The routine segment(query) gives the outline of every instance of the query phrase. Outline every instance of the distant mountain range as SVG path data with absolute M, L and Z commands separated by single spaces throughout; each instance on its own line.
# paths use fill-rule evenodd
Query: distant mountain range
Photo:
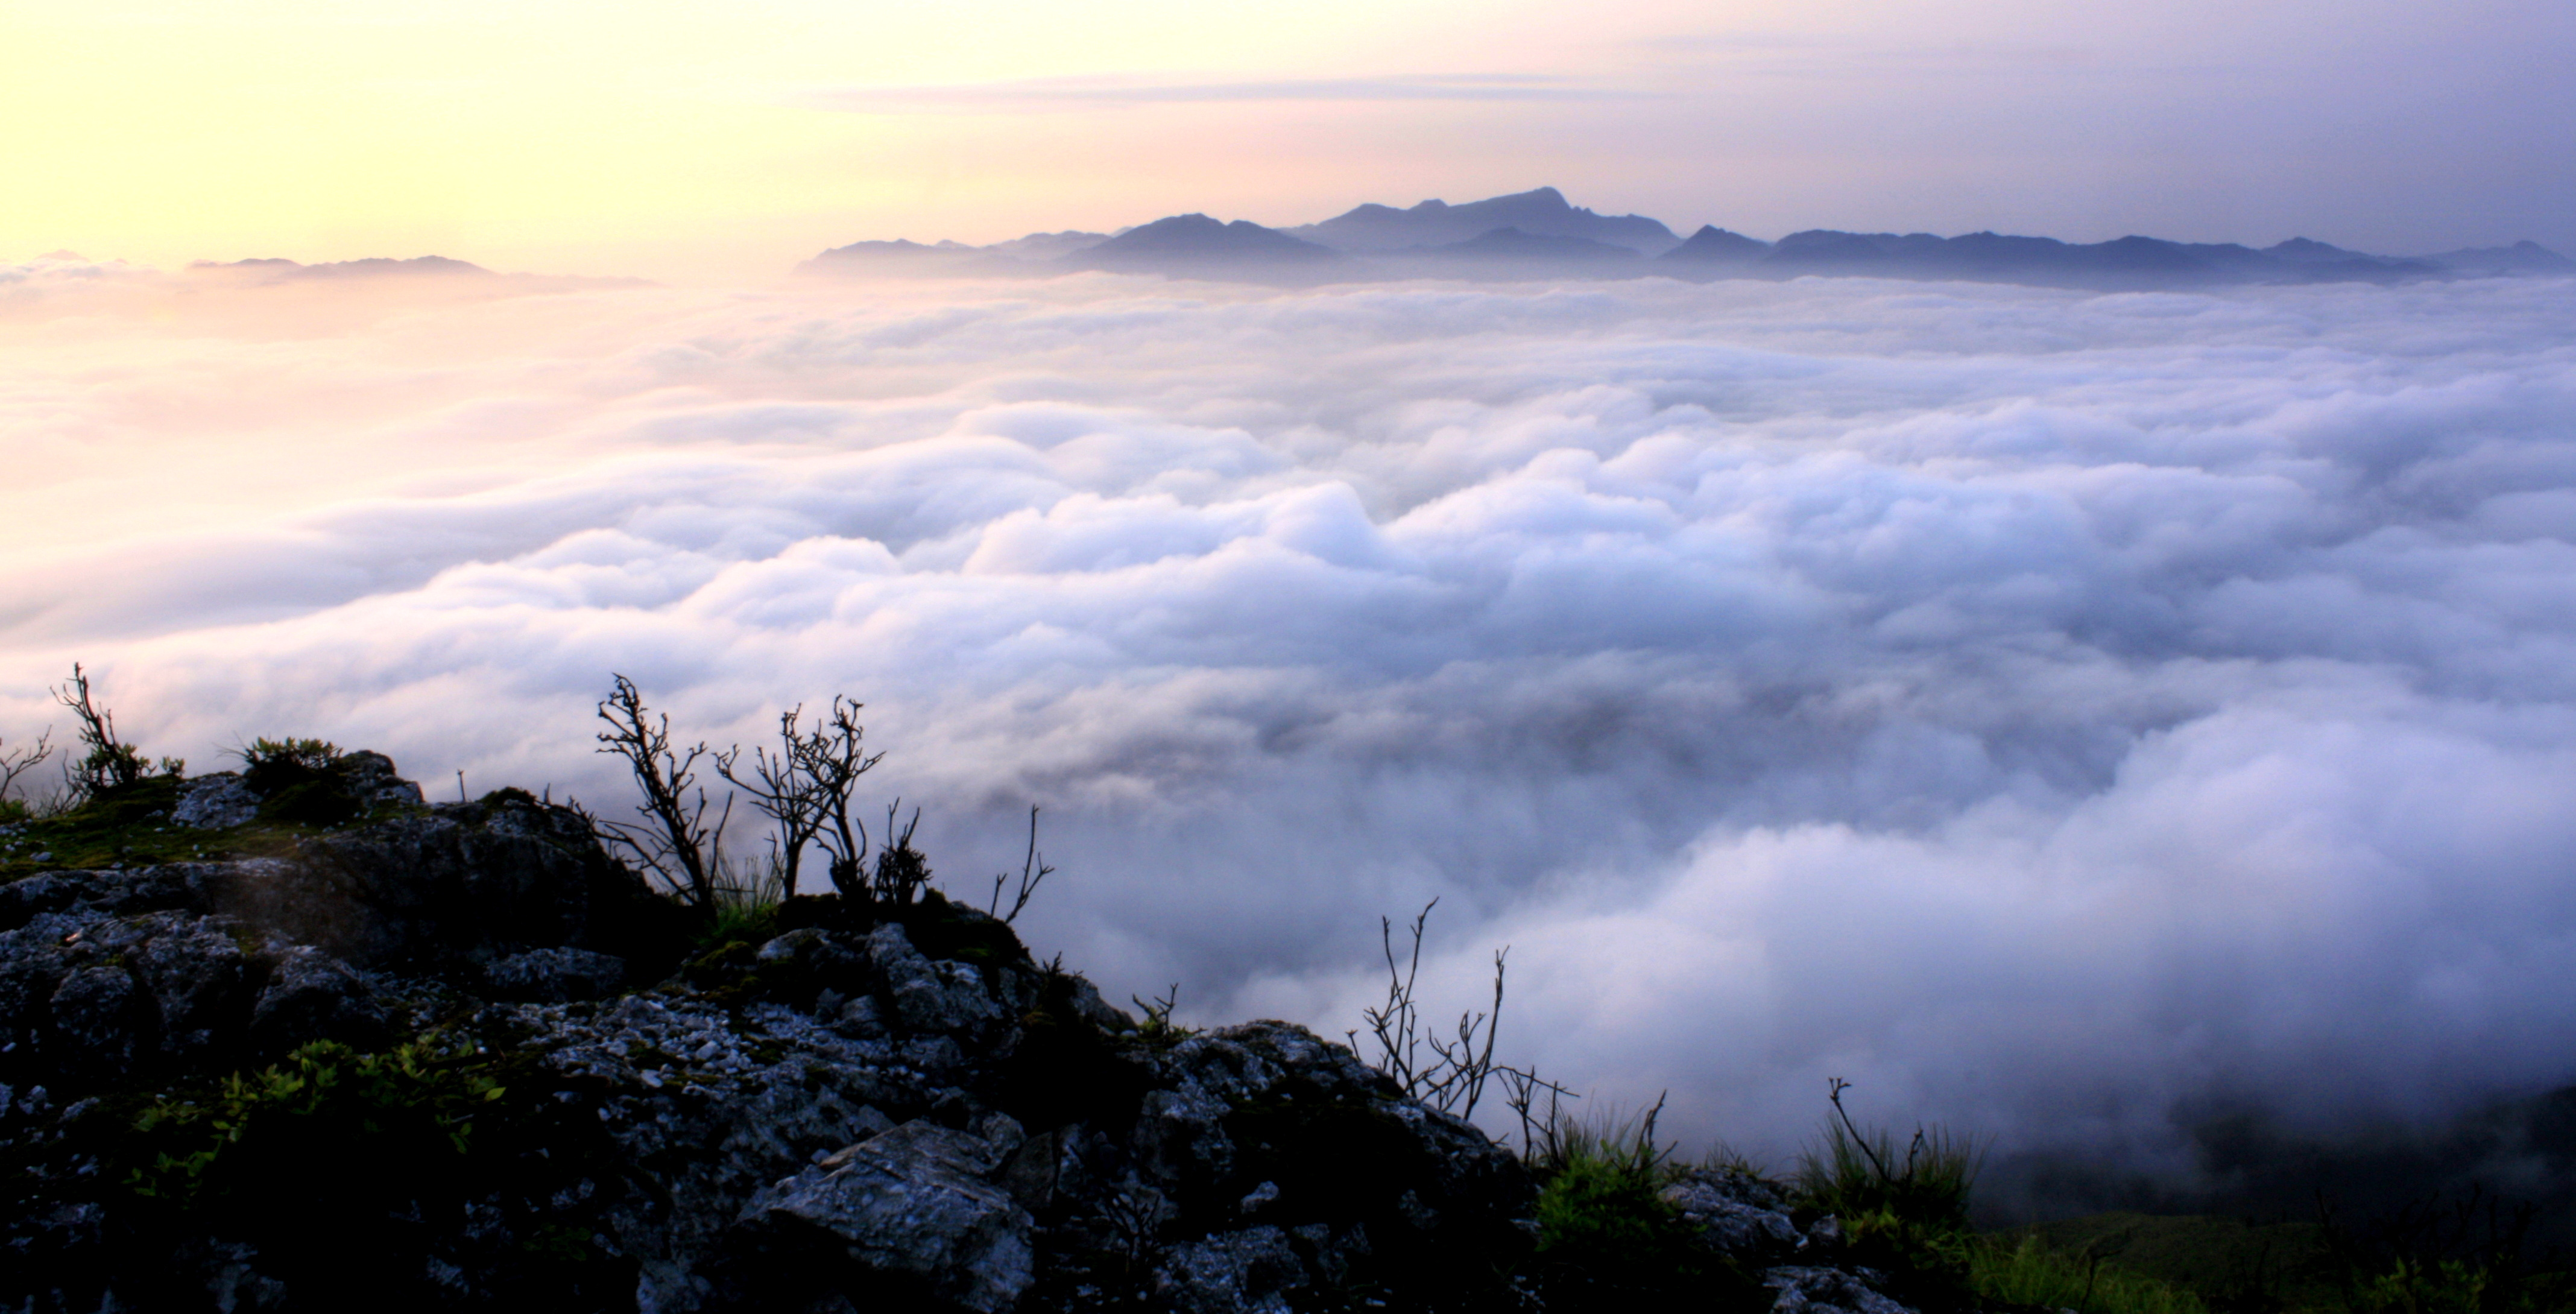
M 2116 290 L 2355 281 L 2385 283 L 2438 278 L 2576 274 L 2576 262 L 2530 242 L 2415 257 L 2371 255 L 2300 237 L 2261 249 L 2233 244 L 2182 243 L 2137 236 L 2090 244 L 1982 232 L 1953 237 L 1809 230 L 1767 242 L 1708 225 L 1683 240 L 1660 221 L 1638 215 L 1607 216 L 1571 204 L 1553 187 L 1457 205 L 1431 199 L 1405 209 L 1367 203 L 1326 221 L 1282 230 L 1188 213 L 1110 234 L 1069 231 L 1039 234 L 981 247 L 951 242 L 865 241 L 827 251 L 798 266 L 799 273 L 876 276 L 1019 277 L 1097 270 L 1270 283 L 1314 283 L 1424 277 L 1485 279 L 1670 277 L 1701 281 L 1723 278 L 1782 279 L 1812 275 L 1979 281 Z
M 403 259 L 375 257 L 339 262 L 308 264 L 281 258 L 256 258 L 229 262 L 197 261 L 188 266 L 189 274 L 266 285 L 314 282 L 381 282 L 410 284 L 417 281 L 506 293 L 651 286 L 650 281 L 637 279 L 499 273 L 472 263 L 435 255 Z M 913 247 L 910 243 L 880 244 Z

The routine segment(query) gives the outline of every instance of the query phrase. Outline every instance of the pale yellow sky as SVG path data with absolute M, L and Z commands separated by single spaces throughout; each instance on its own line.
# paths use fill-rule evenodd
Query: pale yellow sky
M 1812 225 L 2042 228 L 2079 238 L 2158 228 L 2172 236 L 2276 240 L 2294 230 L 2386 247 L 2540 237 L 2569 185 L 2528 163 L 2565 143 L 2566 92 L 2551 90 L 2570 24 L 2527 0 L 2471 4 L 2427 36 L 2393 3 L 1942 4 L 1919 0 L 1608 5 L 1335 0 L 1292 6 L 974 0 L 968 3 L 323 3 L 319 0 L 39 3 L 0 15 L 0 263 L 60 247 L 158 265 L 265 255 L 317 260 L 438 252 L 512 270 L 728 279 L 771 275 L 823 246 L 870 237 L 988 241 L 1043 227 L 1112 227 L 1190 208 L 1280 224 L 1318 219 L 1362 200 L 1462 199 L 1553 182 L 1582 204 L 1765 232 Z

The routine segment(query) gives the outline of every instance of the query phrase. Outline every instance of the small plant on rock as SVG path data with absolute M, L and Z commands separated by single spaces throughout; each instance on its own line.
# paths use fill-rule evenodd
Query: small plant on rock
M 1544 1182 L 1537 1204 L 1538 1256 L 1551 1310 L 1605 1311 L 1633 1309 L 1705 1292 L 1708 1264 L 1695 1247 L 1691 1228 L 1658 1193 L 1675 1177 L 1671 1148 L 1657 1139 L 1661 1100 L 1639 1118 L 1591 1123 L 1565 1118 L 1551 1131 L 1548 1154 L 1532 1166 Z
M 309 772 L 325 771 L 337 764 L 344 754 L 336 745 L 320 739 L 290 737 L 280 741 L 261 737 L 237 751 L 249 771 L 286 767 Z
M 1197 1034 L 1195 1029 L 1177 1024 L 1171 1018 L 1177 1002 L 1178 985 L 1176 981 L 1165 994 L 1150 1000 L 1131 995 L 1131 999 L 1144 1018 L 1135 1030 L 1138 1037 L 1158 1049 L 1169 1049 Z
M 867 896 L 880 904 L 900 907 L 913 904 L 928 886 L 932 873 L 925 856 L 912 842 L 920 819 L 919 809 L 897 829 L 900 800 L 889 809 L 886 828 L 889 839 L 878 849 L 875 874 L 866 888 Z M 836 855 L 835 870 L 839 870 L 839 861 Z
M 1796 1183 L 1811 1209 L 1838 1217 L 1858 1261 L 1899 1274 L 1913 1294 L 1926 1298 L 1946 1298 L 1964 1290 L 1970 1278 L 1969 1193 L 1982 1156 L 1973 1142 L 1938 1127 L 1918 1127 L 1900 1156 L 1891 1135 L 1882 1130 L 1863 1131 L 1850 1117 L 1840 1098 L 1851 1083 L 1835 1077 L 1828 1082 L 1831 1110 L 1822 1144 L 1803 1155 Z
M 57 701 L 73 712 L 79 727 L 79 739 L 86 752 L 68 768 L 69 783 L 78 797 L 85 800 L 135 785 L 154 772 L 154 764 L 148 763 L 140 750 L 118 737 L 112 713 L 95 705 L 90 679 L 77 661 L 68 684 L 51 690 Z M 184 772 L 184 760 L 166 756 L 157 763 L 159 774 L 176 777 Z

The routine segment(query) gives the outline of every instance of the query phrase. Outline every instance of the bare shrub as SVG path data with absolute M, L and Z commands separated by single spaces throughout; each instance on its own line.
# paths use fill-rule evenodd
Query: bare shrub
M 9 749 L 0 743 L 0 812 L 13 808 L 22 815 L 28 811 L 28 803 L 18 785 L 19 778 L 51 757 L 53 752 L 49 728 L 41 733 L 35 744 Z
M 875 875 L 865 889 L 865 895 L 880 904 L 910 905 L 928 885 L 932 873 L 925 856 L 912 843 L 920 818 L 919 808 L 897 829 L 900 799 L 889 807 L 886 825 L 887 839 L 878 850 Z
M 138 783 L 155 769 L 136 747 L 118 738 L 112 713 L 95 705 L 91 683 L 80 663 L 74 662 L 70 683 L 50 690 L 57 701 L 74 713 L 85 754 L 67 768 L 67 780 L 77 798 L 84 800 Z M 166 756 L 157 763 L 160 774 L 175 776 L 184 772 L 184 760 Z
M 870 891 L 864 867 L 870 841 L 864 824 L 851 817 L 850 800 L 857 781 L 884 756 L 865 751 L 863 726 L 856 719 L 862 703 L 836 695 L 828 712 L 810 733 L 797 734 L 792 724 L 783 725 L 783 757 L 805 791 L 813 810 L 810 836 L 826 850 L 829 875 L 836 891 L 848 898 L 866 897 Z M 903 842 L 908 848 L 910 832 L 907 828 Z M 793 893 L 792 875 L 788 893 Z
M 1435 897 L 1410 924 L 1410 951 L 1400 965 L 1392 944 L 1392 921 L 1381 917 L 1382 947 L 1390 979 L 1385 1003 L 1363 1010 L 1363 1019 L 1378 1049 L 1374 1065 L 1397 1081 L 1407 1095 L 1443 1111 L 1471 1118 L 1488 1082 L 1498 1073 L 1492 1055 L 1504 1000 L 1506 948 L 1496 952 L 1491 1012 L 1462 1012 L 1452 1036 L 1422 1026 L 1415 994 L 1423 936 Z M 1355 1049 L 1357 1031 L 1349 1032 Z
M 673 747 L 667 716 L 649 713 L 634 682 L 618 673 L 611 695 L 598 704 L 597 716 L 610 727 L 598 735 L 600 751 L 626 760 L 643 797 L 636 809 L 642 823 L 595 819 L 594 824 L 604 841 L 624 850 L 673 892 L 694 905 L 711 910 L 718 906 L 723 833 L 734 801 L 728 792 L 711 826 L 708 822 L 709 800 L 695 773 L 700 761 L 716 756 L 704 741 L 682 752 Z

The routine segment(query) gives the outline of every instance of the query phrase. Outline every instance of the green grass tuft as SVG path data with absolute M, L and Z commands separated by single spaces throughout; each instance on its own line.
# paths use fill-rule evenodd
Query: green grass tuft
M 2090 1257 L 2077 1257 L 2050 1247 L 2036 1237 L 1982 1237 L 1969 1247 L 1970 1286 L 1979 1297 L 2054 1310 L 2071 1309 L 2081 1314 L 2208 1314 L 2208 1306 L 2192 1292 Z

